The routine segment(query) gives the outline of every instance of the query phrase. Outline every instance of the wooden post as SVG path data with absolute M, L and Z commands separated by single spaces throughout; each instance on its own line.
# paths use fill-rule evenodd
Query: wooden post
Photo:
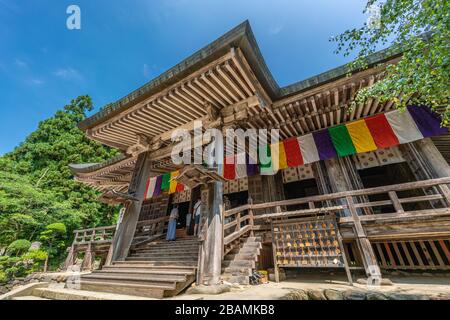
M 206 265 L 204 269 L 208 277 L 208 285 L 215 285 L 219 284 L 221 272 L 222 259 L 223 243 L 223 182 L 213 182 L 208 185 L 208 213 L 206 221 L 207 225 L 207 235 L 205 243 L 206 255 Z
M 404 213 L 404 210 L 401 204 L 395 191 L 391 191 L 388 193 L 394 207 L 396 211 L 396 213 Z
M 76 255 L 75 245 L 73 243 L 71 247 L 70 247 L 68 255 L 65 261 L 64 268 L 64 270 L 68 270 L 68 268 L 72 266 L 74 264 Z
M 450 167 L 449 165 L 440 152 L 434 144 L 431 138 L 425 138 L 414 143 L 423 159 L 424 159 L 432 174 L 433 178 L 450 177 Z
M 129 193 L 134 195 L 140 201 L 132 201 L 128 203 L 121 223 L 118 228 L 113 240 L 112 245 L 114 252 L 112 256 L 112 262 L 117 260 L 122 261 L 126 258 L 133 239 L 142 205 L 144 199 L 147 180 L 151 175 L 151 164 L 148 158 L 148 152 L 139 155 L 130 185 Z
M 86 250 L 85 255 L 83 260 L 81 269 L 84 271 L 91 271 L 93 267 L 92 264 L 93 260 L 92 247 L 92 245 L 90 241 Z
M 376 257 L 370 242 L 367 238 L 365 231 L 362 225 L 356 210 L 353 200 L 352 196 L 347 196 L 346 200 L 351 216 L 353 219 L 354 230 L 356 237 L 359 249 L 360 249 L 361 255 L 367 276 L 382 276 L 378 272 L 379 269 Z M 378 270 L 372 270 L 376 267 Z
M 278 283 L 280 281 L 279 276 L 279 270 L 277 262 L 277 256 L 276 251 L 277 249 L 274 231 L 273 221 L 274 220 L 270 219 L 271 228 L 272 244 L 273 261 L 274 265 L 274 271 L 275 281 Z

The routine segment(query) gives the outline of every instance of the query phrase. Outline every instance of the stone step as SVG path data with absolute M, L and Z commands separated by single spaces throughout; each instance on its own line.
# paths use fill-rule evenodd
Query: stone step
M 138 257 L 128 257 L 125 262 L 130 262 L 135 261 L 140 263 L 147 264 L 153 266 L 163 266 L 163 267 L 175 265 L 178 266 L 182 266 L 197 267 L 198 262 L 193 260 L 189 261 L 190 260 L 154 260 L 150 258 L 149 259 Z
M 150 285 L 134 284 L 115 282 L 94 281 L 82 280 L 80 284 L 80 289 L 82 290 L 102 292 L 106 292 L 125 295 L 131 295 L 147 297 L 152 298 L 164 298 L 164 291 L 170 291 L 174 290 L 175 286 Z
M 239 248 L 244 249 L 254 249 L 254 250 L 258 249 L 262 249 L 262 244 L 258 242 L 252 243 L 254 242 L 249 242 L 245 243 Z
M 249 276 L 241 275 L 239 275 L 223 274 L 222 277 L 223 280 L 233 284 L 249 285 L 250 281 L 249 280 Z
M 238 267 L 255 268 L 256 264 L 255 261 L 243 260 L 224 260 L 222 264 L 223 267 Z
M 188 257 L 180 256 L 158 256 L 150 255 L 134 254 L 130 256 L 126 259 L 133 258 L 138 258 L 142 260 L 162 261 L 193 261 L 197 262 L 199 257 L 195 256 L 186 256 Z
M 131 253 L 132 256 L 143 256 L 147 257 L 151 256 L 156 257 L 179 257 L 181 258 L 186 257 L 190 257 L 197 258 L 198 256 L 198 252 L 191 252 L 179 253 L 175 254 L 168 252 L 149 252 L 151 253 L 145 252 L 134 252 L 136 253 Z
M 237 254 L 230 254 L 226 255 L 224 259 L 227 260 L 246 260 L 257 261 L 258 257 L 256 253 L 241 253 L 241 252 Z
M 259 255 L 260 253 L 260 248 L 248 247 L 244 247 L 246 248 L 235 248 L 230 251 L 229 254 L 237 254 L 241 253 L 244 254 L 253 253 Z
M 222 272 L 223 274 L 240 275 L 248 276 L 248 277 L 252 275 L 252 270 L 251 268 L 239 267 L 225 267 L 227 268 L 222 268 Z
M 13 300 L 51 300 L 49 299 L 44 298 L 37 296 L 23 296 L 19 297 L 15 297 L 11 299 Z
M 117 274 L 101 273 L 93 273 L 88 275 L 82 276 L 81 282 L 89 281 L 102 282 L 125 283 L 134 284 L 148 285 L 153 286 L 153 285 L 160 286 L 160 285 L 169 287 L 173 286 L 175 289 L 175 284 L 178 282 L 182 282 L 186 281 L 186 276 L 180 276 L 166 275 L 163 277 L 154 276 L 150 275 Z
M 149 270 L 159 271 L 163 270 L 170 271 L 191 272 L 195 272 L 197 265 L 193 266 L 188 266 L 175 264 L 155 265 L 151 263 L 144 261 L 116 261 L 113 265 L 109 266 L 104 266 L 103 269 L 113 269 L 120 268 L 138 270 Z
M 38 288 L 33 290 L 33 296 L 38 297 L 42 299 L 53 300 L 118 300 L 147 300 L 147 298 L 139 297 L 135 295 L 123 295 L 103 292 L 89 291 L 78 290 L 74 289 L 58 288 Z
M 199 250 L 197 246 L 196 248 L 187 248 L 175 249 L 169 248 L 171 249 L 151 248 L 142 248 L 131 250 L 131 253 L 156 253 L 177 254 L 190 254 L 190 253 L 194 254 L 198 254 Z
M 140 244 L 134 245 L 136 246 L 144 246 L 148 247 L 155 246 L 165 246 L 169 247 L 174 246 L 192 246 L 199 245 L 199 241 L 197 240 L 191 240 L 187 241 L 170 241 L 152 242 L 139 245 Z
M 147 268 L 127 268 L 119 267 L 115 268 L 113 267 L 111 268 L 104 268 L 100 270 L 93 271 L 93 273 L 101 273 L 116 274 L 141 275 L 145 276 L 146 275 L 151 275 L 157 277 L 164 277 L 168 275 L 178 276 L 182 276 L 191 275 L 195 274 L 195 271 L 191 269 L 182 269 L 181 271 L 176 269 L 150 269 L 153 267 Z
M 262 242 L 262 238 L 260 237 L 248 237 L 246 240 L 246 242 L 256 242 L 260 243 Z

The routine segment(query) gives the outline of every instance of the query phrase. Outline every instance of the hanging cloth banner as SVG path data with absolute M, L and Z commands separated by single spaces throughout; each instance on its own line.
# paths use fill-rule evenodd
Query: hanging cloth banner
M 373 151 L 378 149 L 371 134 L 365 121 L 363 119 L 358 121 L 352 122 L 346 125 L 348 131 L 353 144 L 355 148 L 357 153 L 364 153 Z
M 297 138 L 289 138 L 291 139 L 284 140 L 283 145 L 284 143 L 284 149 L 286 158 L 287 158 L 286 162 L 288 167 L 296 167 L 304 164 L 303 158 L 300 147 L 299 142 Z
M 396 146 L 400 143 L 398 139 L 384 114 L 379 114 L 381 115 L 376 115 L 365 119 L 366 124 L 375 143 L 378 149 L 388 148 L 391 147 Z
M 177 190 L 177 186 L 178 184 L 176 180 L 174 179 L 179 175 L 179 171 L 175 171 L 170 174 L 170 181 L 169 194 L 174 194 Z
M 343 157 L 373 151 L 419 140 L 428 137 L 449 134 L 449 129 L 441 126 L 441 118 L 427 107 L 419 106 L 408 106 L 406 110 L 397 110 L 336 126 L 296 138 L 292 138 L 267 146 L 266 150 L 258 148 L 258 164 L 250 164 L 249 157 L 247 153 L 245 164 L 238 164 L 237 155 L 226 156 L 222 174 L 225 179 L 232 180 L 258 174 L 258 167 L 260 175 L 274 175 L 278 170 L 330 159 L 338 156 Z M 183 191 L 185 187 L 172 179 L 179 174 L 179 171 L 150 178 L 146 187 L 145 197 L 149 198 L 158 196 L 166 191 L 170 194 Z
M 337 156 L 336 150 L 334 149 L 332 141 L 329 133 L 328 130 L 324 130 L 317 132 L 313 133 L 314 140 L 317 148 L 320 160 L 327 160 L 333 158 Z

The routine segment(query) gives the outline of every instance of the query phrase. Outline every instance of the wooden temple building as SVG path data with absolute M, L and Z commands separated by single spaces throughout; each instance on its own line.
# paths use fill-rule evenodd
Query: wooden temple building
M 102 269 L 81 277 L 81 289 L 126 293 L 156 297 L 175 295 L 195 281 L 199 284 L 213 285 L 222 281 L 248 283 L 253 271 L 273 268 L 277 279 L 280 270 L 307 270 L 341 268 L 349 273 L 364 273 L 369 277 L 388 270 L 423 271 L 450 270 L 450 168 L 448 162 L 450 158 L 449 135 L 443 127 L 426 134 L 422 128 L 427 125 L 427 119 L 413 122 L 408 110 L 398 115 L 399 124 L 392 120 L 395 109 L 392 101 L 383 103 L 375 98 L 351 108 L 351 103 L 358 90 L 372 84 L 381 78 L 386 65 L 396 63 L 401 55 L 381 51 L 369 57 L 369 69 L 352 71 L 345 65 L 285 87 L 279 87 L 265 63 L 248 22 L 244 22 L 158 77 L 79 124 L 88 137 L 103 144 L 121 150 L 121 155 L 104 163 L 71 165 L 77 180 L 102 192 L 101 201 L 124 206 L 117 226 L 77 231 L 67 261 L 69 267 L 78 255 L 84 254 L 83 269 L 91 269 L 94 257 L 102 257 Z M 342 128 L 364 124 L 378 137 L 352 135 L 355 151 L 322 157 L 323 142 L 316 139 L 316 153 L 312 154 L 300 143 L 303 161 L 284 165 L 274 174 L 232 175 L 232 179 L 197 165 L 173 165 L 170 152 L 176 143 L 170 139 L 176 129 L 194 130 L 194 121 L 201 120 L 205 128 L 279 129 L 282 141 L 306 141 L 329 129 L 338 139 Z M 203 201 L 199 236 L 193 236 L 193 223 L 186 229 L 186 217 L 199 197 Z M 165 242 L 169 213 L 176 203 L 179 209 L 177 241 Z M 162 176 L 169 185 L 149 194 L 149 183 Z M 372 128 L 370 124 L 382 118 L 390 121 L 391 127 Z M 395 141 L 384 144 L 383 136 L 388 130 Z M 368 140 L 374 147 L 367 149 L 362 147 Z

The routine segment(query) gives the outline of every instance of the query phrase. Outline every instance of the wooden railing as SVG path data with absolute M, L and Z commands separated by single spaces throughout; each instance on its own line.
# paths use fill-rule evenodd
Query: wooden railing
M 229 210 L 224 212 L 223 233 L 223 250 L 222 255 L 223 257 L 235 247 L 240 238 L 247 234 L 253 234 L 254 219 L 252 205 L 248 204 L 238 208 Z
M 327 213 L 334 213 L 340 216 L 340 223 L 350 223 L 355 225 L 356 233 L 360 235 L 364 235 L 361 225 L 362 222 L 383 220 L 396 218 L 401 219 L 412 219 L 420 215 L 422 217 L 427 216 L 450 215 L 450 191 L 448 187 L 450 183 L 450 177 L 365 189 L 355 190 L 315 196 L 258 204 L 247 204 L 224 212 L 224 236 L 223 240 L 224 256 L 232 249 L 232 244 L 245 234 L 265 227 L 264 220 L 282 218 L 293 216 L 303 216 Z M 378 198 L 371 201 L 371 197 Z M 262 210 L 261 214 L 256 214 Z
M 88 271 L 92 270 L 95 256 L 103 256 L 103 261 L 107 261 L 110 259 L 112 244 L 116 230 L 116 225 L 110 226 L 77 230 L 74 231 L 74 240 L 71 247 L 69 248 L 68 255 L 65 262 L 64 268 L 67 269 L 76 263 L 78 253 L 84 253 L 82 264 L 82 270 Z
M 78 245 L 87 243 L 92 242 L 111 242 L 114 236 L 116 229 L 116 225 L 112 226 L 102 227 L 79 230 L 75 230 L 74 233 L 75 235 L 73 244 Z
M 134 239 L 138 240 L 133 244 L 142 244 L 146 242 L 152 241 L 166 234 L 168 228 L 169 216 L 165 216 L 159 218 L 148 220 L 139 221 L 137 224 Z
M 450 177 L 387 186 L 341 192 L 336 193 L 260 204 L 246 205 L 230 210 L 225 213 L 236 212 L 252 209 L 254 211 L 261 210 L 265 210 L 266 214 L 255 215 L 254 220 L 312 214 L 328 212 L 338 212 L 341 218 L 341 222 L 351 220 L 351 213 L 361 216 L 368 212 L 360 209 L 365 208 L 378 209 L 370 211 L 376 213 L 359 218 L 362 220 L 373 220 L 382 219 L 382 217 L 390 217 L 394 215 L 413 216 L 421 212 L 448 212 L 450 205 L 450 191 L 448 187 L 450 183 Z M 423 191 L 427 189 L 433 189 L 438 191 L 434 194 L 430 195 Z M 368 199 L 355 204 L 354 197 L 358 197 Z M 398 194 L 412 192 L 420 195 L 408 196 L 403 196 Z M 381 200 L 370 201 L 370 196 L 378 196 Z M 289 207 L 298 207 L 303 205 L 306 208 L 297 208 L 289 211 Z M 405 207 L 409 205 L 409 209 Z

